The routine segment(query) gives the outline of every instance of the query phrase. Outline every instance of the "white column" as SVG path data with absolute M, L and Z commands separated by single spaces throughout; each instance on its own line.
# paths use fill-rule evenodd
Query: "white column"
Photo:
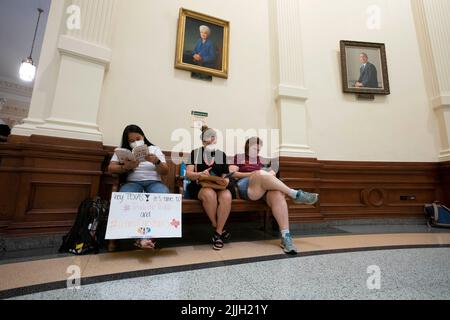
M 273 17 L 274 27 L 275 46 L 277 51 L 277 67 L 279 74 L 279 82 L 276 89 L 276 94 L 280 115 L 281 136 L 280 151 L 280 156 L 297 157 L 317 157 L 309 145 L 307 130 L 307 106 L 308 92 L 304 82 L 302 44 L 300 18 L 301 12 L 300 5 L 302 0 L 275 0 L 271 8 Z
M 35 86 L 36 98 L 33 94 L 29 119 L 26 119 L 24 125 L 13 128 L 13 134 L 24 135 L 42 135 L 96 141 L 102 141 L 102 136 L 97 123 L 97 118 L 103 81 L 105 73 L 111 60 L 110 37 L 115 0 L 68 0 L 64 2 L 59 0 L 52 0 L 52 10 L 55 6 L 54 14 L 49 16 L 49 22 L 54 24 L 56 28 L 48 30 L 44 42 L 42 55 L 45 70 L 39 70 Z M 68 30 L 66 21 L 71 16 L 66 10 L 72 5 L 78 6 L 80 10 L 80 29 Z M 41 100 L 39 94 L 39 88 L 43 88 L 45 92 L 45 100 Z M 53 82 L 46 72 L 53 69 Z M 51 57 L 47 66 L 45 59 L 47 55 Z M 50 94 L 53 99 L 48 99 Z M 38 100 L 33 104 L 35 98 Z M 62 26 L 57 30 L 57 26 Z
M 446 0 L 412 0 L 412 5 L 414 13 L 419 41 L 421 47 L 422 57 L 428 92 L 431 104 L 437 114 L 441 141 L 440 161 L 450 161 L 450 1 Z

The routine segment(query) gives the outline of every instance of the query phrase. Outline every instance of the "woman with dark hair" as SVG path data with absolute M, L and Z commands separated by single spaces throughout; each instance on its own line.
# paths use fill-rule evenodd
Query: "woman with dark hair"
M 220 250 L 224 247 L 224 242 L 230 238 L 230 233 L 224 230 L 227 221 L 231 211 L 232 193 L 229 179 L 225 177 L 229 172 L 226 154 L 222 151 L 217 149 L 216 145 L 217 139 L 217 133 L 205 125 L 202 129 L 201 139 L 203 143 L 203 147 L 192 151 L 190 162 L 186 169 L 186 177 L 192 181 L 187 188 L 191 199 L 196 199 L 200 200 L 211 222 L 214 229 L 214 233 L 212 237 L 213 247 L 214 250 Z M 198 181 L 203 177 L 208 177 L 213 176 L 218 177 L 217 182 L 223 186 L 222 190 L 209 187 L 202 187 Z
M 131 150 L 136 147 L 145 145 L 149 148 L 149 153 L 144 162 L 126 160 L 121 164 L 116 153 L 112 158 L 108 169 L 110 173 L 118 174 L 123 176 L 126 183 L 120 188 L 120 192 L 141 193 L 141 192 L 150 193 L 169 193 L 169 189 L 161 182 L 161 176 L 168 175 L 169 169 L 166 163 L 165 157 L 160 148 L 152 144 L 146 137 L 142 129 L 135 125 L 130 125 L 125 128 L 122 137 L 121 148 Z M 148 240 L 137 240 L 135 244 L 141 248 L 150 249 L 154 248 L 154 242 L 150 239 Z
M 241 199 L 256 201 L 263 198 L 269 206 L 280 228 L 281 238 L 281 246 L 286 254 L 297 254 L 298 251 L 293 242 L 289 229 L 289 221 L 288 208 L 286 200 L 286 195 L 292 198 L 295 203 L 313 205 L 318 201 L 318 194 L 314 193 L 308 193 L 301 190 L 291 189 L 276 177 L 275 171 L 270 168 L 264 169 L 263 161 L 259 155 L 260 150 L 263 144 L 260 138 L 251 138 L 246 142 L 244 155 L 235 155 L 234 164 L 229 166 L 232 173 L 232 177 L 239 180 L 237 184 Z

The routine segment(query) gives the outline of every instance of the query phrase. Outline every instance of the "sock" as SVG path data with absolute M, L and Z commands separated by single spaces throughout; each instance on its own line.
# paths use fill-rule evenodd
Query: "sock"
M 296 199 L 298 192 L 298 190 L 292 189 L 291 189 L 289 193 L 289 195 L 292 199 Z
M 291 233 L 290 232 L 289 229 L 284 229 L 286 230 L 281 230 L 281 234 L 282 238 L 285 238 L 287 234 Z

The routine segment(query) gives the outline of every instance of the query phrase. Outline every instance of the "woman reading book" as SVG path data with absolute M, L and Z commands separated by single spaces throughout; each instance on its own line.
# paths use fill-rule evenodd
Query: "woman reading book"
M 229 239 L 230 235 L 224 228 L 231 210 L 232 194 L 233 189 L 229 185 L 230 180 L 225 177 L 229 172 L 226 154 L 216 148 L 216 131 L 205 126 L 202 129 L 201 139 L 203 143 L 203 147 L 192 151 L 190 163 L 186 169 L 186 177 L 192 181 L 187 188 L 191 199 L 196 199 L 200 200 L 212 224 L 214 231 L 212 238 L 213 246 L 213 250 L 221 250 L 224 245 L 224 241 Z
M 142 129 L 135 125 L 129 125 L 124 129 L 122 137 L 121 148 L 116 152 L 112 158 L 108 169 L 110 173 L 121 175 L 121 180 L 125 182 L 120 188 L 120 192 L 141 193 L 141 192 L 150 193 L 169 193 L 169 189 L 161 182 L 161 176 L 168 175 L 169 169 L 166 163 L 165 157 L 160 148 L 152 144 L 146 137 Z M 134 244 L 140 248 L 147 249 L 152 249 L 156 246 L 152 239 L 138 239 Z M 115 242 L 110 242 L 109 249 L 114 250 L 115 246 Z M 140 156 L 134 157 L 136 149 Z M 141 149 L 148 149 L 148 152 L 143 153 Z M 131 156 L 127 156 L 126 151 L 128 151 Z

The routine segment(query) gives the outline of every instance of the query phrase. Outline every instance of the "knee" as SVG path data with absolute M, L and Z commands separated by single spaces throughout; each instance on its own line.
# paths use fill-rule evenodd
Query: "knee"
M 267 201 L 269 204 L 278 203 L 282 201 L 287 201 L 285 200 L 285 196 L 282 192 L 278 191 L 269 191 L 266 197 Z
M 268 173 L 262 170 L 257 170 L 259 171 L 254 171 L 252 175 L 257 176 L 264 176 L 268 175 Z
M 202 189 L 199 195 L 199 200 L 204 201 L 211 202 L 215 202 L 217 198 L 217 196 L 216 192 L 212 189 L 208 188 L 203 188 L 205 189 Z
M 227 203 L 231 204 L 232 198 L 231 192 L 228 190 L 221 192 L 218 197 L 219 198 L 219 202 L 223 203 Z
M 121 187 L 119 192 L 126 193 L 138 193 L 143 191 L 143 187 L 135 183 L 126 183 Z
M 162 184 L 160 185 L 159 185 L 157 189 L 158 189 L 158 192 L 156 193 L 160 193 L 165 194 L 170 193 L 170 191 L 168 187 L 166 185 Z

